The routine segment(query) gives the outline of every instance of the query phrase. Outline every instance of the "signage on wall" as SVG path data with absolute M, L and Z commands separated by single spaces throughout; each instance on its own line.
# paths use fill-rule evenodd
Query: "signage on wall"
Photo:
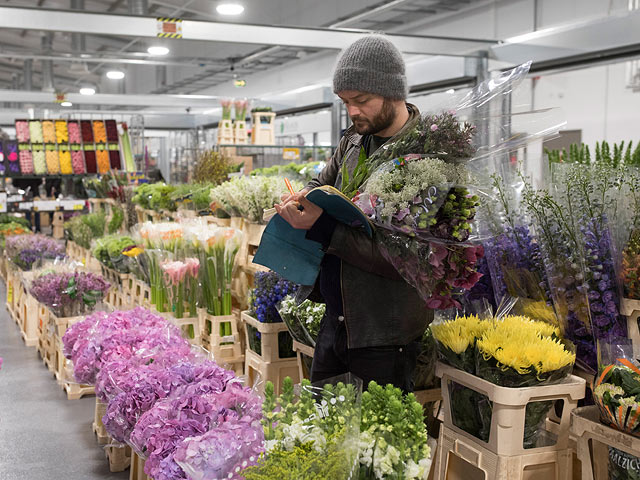
M 234 82 L 234 86 L 239 88 L 241 87 L 245 87 L 246 85 L 246 80 L 242 79 L 235 79 Z
M 296 161 L 300 160 L 300 148 L 283 148 L 283 159 L 286 160 L 292 161 Z

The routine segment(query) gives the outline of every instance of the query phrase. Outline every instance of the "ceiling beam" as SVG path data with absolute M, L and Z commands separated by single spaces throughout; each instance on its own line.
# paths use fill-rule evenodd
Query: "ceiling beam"
M 168 107 L 191 108 L 204 108 L 219 107 L 219 98 L 215 96 L 203 95 L 161 95 L 139 94 L 124 95 L 112 94 L 97 94 L 89 96 L 69 92 L 66 96 L 68 100 L 75 104 L 96 105 L 124 105 L 136 107 Z M 4 101 L 34 103 L 55 103 L 55 94 L 46 92 L 15 90 L 0 90 L 0 102 Z
M 291 46 L 306 48 L 333 49 L 340 50 L 370 32 L 361 30 L 348 30 L 292 27 L 279 27 L 243 24 L 184 20 L 182 24 L 183 32 L 183 39 L 231 43 Z M 150 37 L 157 38 L 157 22 L 156 18 L 98 13 L 55 11 L 48 10 L 6 7 L 0 7 L 0 28 L 14 28 L 35 30 L 101 34 L 120 36 Z M 459 38 L 436 36 L 422 36 L 393 34 L 388 36 L 400 50 L 406 53 L 438 55 L 469 56 L 464 53 L 489 47 L 498 43 L 492 40 Z

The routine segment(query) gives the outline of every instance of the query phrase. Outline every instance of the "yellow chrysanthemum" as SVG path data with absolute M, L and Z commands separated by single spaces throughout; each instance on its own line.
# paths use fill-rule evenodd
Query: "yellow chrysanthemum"
M 495 358 L 497 362 L 507 368 L 512 368 L 521 373 L 534 371 L 540 374 L 560 369 L 575 362 L 575 353 L 568 352 L 559 340 L 551 338 L 551 334 L 558 333 L 556 328 L 543 322 L 536 322 L 526 317 L 508 316 L 504 320 L 494 322 L 483 334 L 477 342 L 477 347 L 485 359 Z
M 122 253 L 125 255 L 129 257 L 135 257 L 141 254 L 144 250 L 138 247 L 134 247 L 134 248 L 128 250 Z
M 480 336 L 489 325 L 489 321 L 481 320 L 476 316 L 473 315 L 469 316 L 462 316 L 453 320 L 430 325 L 431 330 L 435 339 L 457 354 L 464 352 L 469 346 L 474 344 L 476 338 Z

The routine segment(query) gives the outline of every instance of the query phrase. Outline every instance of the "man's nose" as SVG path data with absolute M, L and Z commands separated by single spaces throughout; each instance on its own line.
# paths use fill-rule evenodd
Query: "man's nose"
M 353 117 L 358 115 L 361 113 L 358 107 L 351 105 L 350 105 L 346 107 L 348 108 L 347 109 L 349 116 L 353 118 Z

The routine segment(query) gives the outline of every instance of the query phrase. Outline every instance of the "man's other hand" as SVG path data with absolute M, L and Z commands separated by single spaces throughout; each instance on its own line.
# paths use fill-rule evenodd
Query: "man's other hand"
M 323 209 L 307 200 L 303 193 L 299 193 L 290 197 L 287 201 L 275 206 L 277 213 L 291 225 L 294 229 L 309 230 L 323 213 Z M 299 210 L 298 206 L 302 206 L 303 210 Z

